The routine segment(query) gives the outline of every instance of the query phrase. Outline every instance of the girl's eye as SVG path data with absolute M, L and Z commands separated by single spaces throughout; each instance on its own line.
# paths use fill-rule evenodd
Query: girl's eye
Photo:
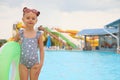
M 29 19 L 33 20 L 37 19 L 33 17 L 26 17 L 26 19 L 28 19 L 29 21 Z
M 35 20 L 35 18 L 32 18 L 32 20 Z
M 27 19 L 30 19 L 28 16 Z

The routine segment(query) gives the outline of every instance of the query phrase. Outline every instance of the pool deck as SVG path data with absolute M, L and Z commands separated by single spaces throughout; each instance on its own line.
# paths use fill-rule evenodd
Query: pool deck
M 100 51 L 104 52 L 102 51 L 107 52 L 116 52 L 118 51 L 114 48 L 111 49 L 107 48 L 102 48 L 98 50 L 92 49 L 94 50 L 89 50 L 77 49 L 53 49 L 49 48 L 51 49 L 47 48 L 49 49 L 45 49 L 45 51 L 95 51 L 102 52 Z

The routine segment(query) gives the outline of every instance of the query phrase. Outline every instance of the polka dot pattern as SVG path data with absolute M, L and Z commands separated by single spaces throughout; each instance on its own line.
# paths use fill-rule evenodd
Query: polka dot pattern
M 22 51 L 20 59 L 20 64 L 24 64 L 26 67 L 30 69 L 34 64 L 38 62 L 38 53 L 37 55 L 38 49 L 38 37 L 40 36 L 40 32 L 37 32 L 36 37 L 34 38 L 25 38 L 23 35 L 23 31 L 20 31 L 21 42 L 23 43 L 21 43 Z

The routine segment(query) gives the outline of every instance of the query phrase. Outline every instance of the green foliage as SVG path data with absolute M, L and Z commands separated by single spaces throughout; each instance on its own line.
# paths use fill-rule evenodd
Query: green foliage
M 8 41 L 5 39 L 0 39 L 0 47 Z

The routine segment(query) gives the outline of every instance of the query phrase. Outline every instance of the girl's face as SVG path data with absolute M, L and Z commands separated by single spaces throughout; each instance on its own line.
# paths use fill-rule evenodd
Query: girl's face
M 34 27 L 35 23 L 36 25 L 37 19 L 37 15 L 34 13 L 32 12 L 28 12 L 30 13 L 26 13 L 24 14 L 22 19 L 26 27 Z

